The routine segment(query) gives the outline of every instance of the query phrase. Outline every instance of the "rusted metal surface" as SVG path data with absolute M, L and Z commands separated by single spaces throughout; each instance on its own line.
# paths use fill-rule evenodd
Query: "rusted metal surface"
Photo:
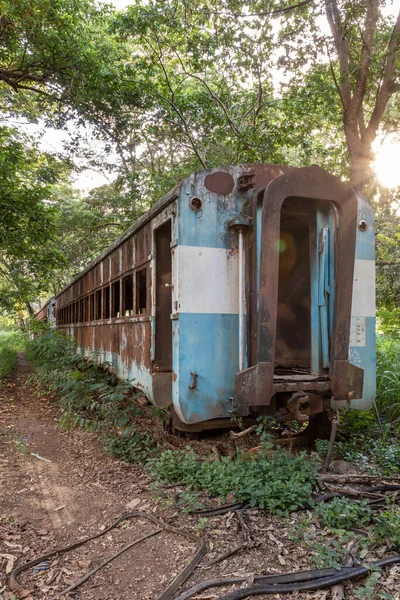
M 301 422 L 308 421 L 310 415 L 316 414 L 322 412 L 323 408 L 323 401 L 320 395 L 307 392 L 300 391 L 293 393 L 292 397 L 287 402 L 286 407 L 278 411 L 278 419 L 282 422 L 290 422 L 294 420 Z
M 355 235 L 368 236 L 368 244 L 373 244 L 372 229 L 357 229 L 357 202 L 350 188 L 317 167 L 298 169 L 277 165 L 247 164 L 197 173 L 188 177 L 130 228 L 57 296 L 58 325 L 74 335 L 83 352 L 96 351 L 119 376 L 129 380 L 156 405 L 165 408 L 172 403 L 181 422 L 202 429 L 205 421 L 231 417 L 232 410 L 243 416 L 257 413 L 258 407 L 277 406 L 290 417 L 317 413 L 331 397 L 344 402 L 363 397 L 365 385 L 364 369 L 349 364 L 349 337 L 354 259 Z M 323 203 L 336 208 L 339 226 L 333 228 L 335 279 L 333 328 L 330 332 L 329 368 L 313 368 L 312 307 L 315 300 L 310 291 L 314 275 L 310 255 L 322 256 L 322 250 L 316 242 L 316 214 Z M 354 345 L 363 344 L 363 307 L 361 301 L 355 324 Z M 352 356 L 357 365 L 366 354 L 354 347 Z M 245 271 L 239 269 L 239 229 L 242 233 L 242 266 Z M 366 269 L 363 261 L 359 261 L 358 273 Z M 308 407 L 301 399 L 306 396 L 312 399 Z M 290 401 L 290 394 L 301 394 Z M 369 224 L 372 217 L 364 211 Z
M 231 193 L 234 188 L 235 183 L 232 175 L 226 172 L 222 171 L 218 171 L 206 176 L 204 184 L 207 189 L 217 194 L 225 196 Z
M 269 405 L 273 392 L 273 375 L 275 367 L 276 331 L 278 312 L 279 266 L 279 237 L 282 205 L 286 198 L 300 198 L 321 200 L 332 203 L 337 209 L 339 216 L 336 245 L 336 271 L 334 317 L 331 348 L 332 364 L 330 371 L 331 388 L 335 398 L 340 399 L 346 398 L 348 390 L 348 360 L 352 291 L 355 251 L 355 240 L 357 209 L 357 199 L 350 188 L 318 167 L 314 166 L 309 168 L 300 169 L 281 176 L 270 183 L 264 192 L 262 214 L 261 275 L 259 289 L 259 305 L 252 312 L 258 315 L 256 332 L 257 340 L 255 365 L 237 375 L 236 394 L 236 405 Z

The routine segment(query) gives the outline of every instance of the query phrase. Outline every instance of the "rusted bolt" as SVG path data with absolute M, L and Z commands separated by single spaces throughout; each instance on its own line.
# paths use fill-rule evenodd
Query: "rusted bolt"
M 202 208 L 203 204 L 201 199 L 197 197 L 191 197 L 189 201 L 189 205 L 192 211 L 193 210 L 195 212 L 199 212 Z
M 190 386 L 189 385 L 189 389 L 194 390 L 197 388 L 198 376 L 199 375 L 195 372 L 190 372 L 190 373 L 192 377 L 192 382 Z
M 358 224 L 358 227 L 360 231 L 366 231 L 368 227 L 366 220 L 362 219 L 361 219 Z

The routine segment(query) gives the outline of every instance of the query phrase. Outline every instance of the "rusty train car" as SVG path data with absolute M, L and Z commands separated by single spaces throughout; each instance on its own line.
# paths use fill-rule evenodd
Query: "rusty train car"
M 284 421 L 312 419 L 328 410 L 346 406 L 368 409 L 375 398 L 375 285 L 374 216 L 370 204 L 337 178 L 318 167 L 296 168 L 281 165 L 245 164 L 207 170 L 190 175 L 149 210 L 67 286 L 55 299 L 57 327 L 74 337 L 83 353 L 96 352 L 119 376 L 132 382 L 154 405 L 173 413 L 176 427 L 186 430 L 210 428 L 235 415 L 243 417 L 268 413 Z

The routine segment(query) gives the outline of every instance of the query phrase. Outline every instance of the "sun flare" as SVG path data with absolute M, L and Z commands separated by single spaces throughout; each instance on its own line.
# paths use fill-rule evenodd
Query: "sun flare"
M 400 142 L 385 143 L 376 150 L 375 157 L 374 168 L 379 181 L 384 187 L 393 188 L 400 186 Z

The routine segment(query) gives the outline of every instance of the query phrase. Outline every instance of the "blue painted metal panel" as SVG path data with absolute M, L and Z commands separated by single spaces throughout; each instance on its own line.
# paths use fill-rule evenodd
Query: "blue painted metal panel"
M 222 248 L 237 247 L 237 235 L 228 229 L 228 221 L 240 215 L 245 199 L 242 193 L 240 198 L 237 193 L 233 192 L 226 196 L 221 196 L 211 192 L 204 186 L 204 179 L 209 171 L 195 174 L 185 180 L 180 192 L 178 206 L 178 244 L 183 245 Z M 199 197 L 203 203 L 203 208 L 197 213 L 190 208 L 189 201 L 192 196 Z
M 231 403 L 230 398 L 234 396 L 235 376 L 239 369 L 238 354 L 238 315 L 220 314 L 197 314 L 181 313 L 178 321 L 174 321 L 174 350 L 173 367 L 176 379 L 173 385 L 173 403 L 178 416 L 187 423 L 193 423 L 214 418 L 230 416 Z M 193 382 L 191 372 L 195 372 L 198 376 L 196 389 L 189 389 Z
M 375 260 L 375 231 L 374 212 L 372 207 L 363 197 L 358 197 L 358 222 L 365 220 L 367 224 L 367 228 L 364 232 L 357 227 L 356 242 L 356 259 Z
M 349 355 L 351 364 L 353 364 L 364 370 L 364 382 L 362 399 L 356 399 L 351 402 L 351 408 L 365 410 L 371 408 L 375 399 L 376 393 L 376 325 L 374 317 L 366 317 L 366 321 L 365 332 L 366 342 L 365 346 L 350 347 Z

